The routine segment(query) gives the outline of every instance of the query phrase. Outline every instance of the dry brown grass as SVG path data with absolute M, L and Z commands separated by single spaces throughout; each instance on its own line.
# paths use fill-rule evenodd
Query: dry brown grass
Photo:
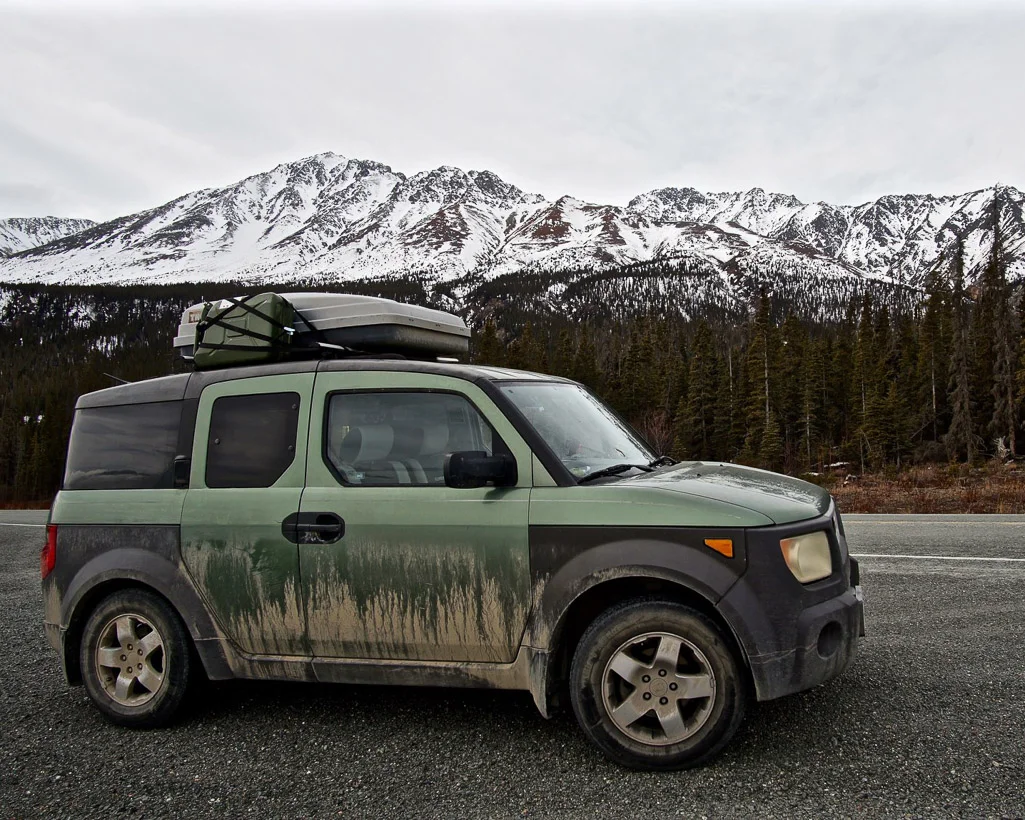
M 906 514 L 913 513 L 1025 513 L 1025 467 L 1009 464 L 970 468 L 965 465 L 916 467 L 893 474 L 872 474 L 846 480 L 839 476 L 825 483 L 833 494 L 841 510 L 846 513 Z
M 45 500 L 41 501 L 8 501 L 4 502 L 0 501 L 0 510 L 41 510 L 50 508 L 52 500 Z

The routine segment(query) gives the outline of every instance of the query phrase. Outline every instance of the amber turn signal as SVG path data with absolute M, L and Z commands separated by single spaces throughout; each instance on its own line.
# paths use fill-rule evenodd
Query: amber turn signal
M 728 558 L 733 558 L 733 543 L 731 539 L 705 539 L 703 544 Z

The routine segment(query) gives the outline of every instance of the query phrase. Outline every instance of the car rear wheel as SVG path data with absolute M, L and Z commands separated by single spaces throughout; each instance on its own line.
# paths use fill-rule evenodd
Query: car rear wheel
M 176 613 L 160 597 L 144 590 L 131 589 L 114 593 L 103 600 L 90 615 L 84 628 L 80 649 L 80 664 L 87 693 L 104 716 L 116 724 L 138 728 L 152 728 L 167 724 L 179 708 L 186 694 L 191 671 L 188 637 Z
M 694 609 L 669 601 L 640 601 L 622 603 L 599 616 L 584 633 L 574 654 L 571 669 L 571 700 L 577 720 L 591 741 L 616 762 L 637 769 L 666 770 L 690 767 L 709 761 L 724 748 L 743 720 L 747 696 L 745 680 L 732 648 L 715 624 Z

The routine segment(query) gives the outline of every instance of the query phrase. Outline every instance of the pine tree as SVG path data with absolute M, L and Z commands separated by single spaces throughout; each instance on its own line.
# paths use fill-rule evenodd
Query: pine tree
M 755 313 L 749 327 L 749 342 L 746 354 L 746 366 L 748 389 L 747 415 L 748 431 L 745 437 L 743 450 L 745 458 L 758 457 L 762 432 L 769 427 L 769 421 L 772 414 L 772 379 L 775 369 L 775 335 L 770 316 L 770 303 L 763 291 L 758 300 Z
M 888 306 L 882 304 L 876 314 L 870 336 L 871 340 L 868 347 L 863 352 L 862 376 L 863 398 L 866 402 L 862 422 L 861 437 L 864 447 L 864 457 L 873 468 L 878 469 L 884 466 L 891 457 L 893 431 L 896 423 L 894 403 L 890 399 L 889 387 L 895 376 L 897 355 L 893 345 Z
M 800 439 L 799 449 L 803 466 L 809 470 L 816 461 L 815 453 L 817 449 L 827 396 L 825 364 L 823 352 L 823 343 L 817 340 L 809 340 L 806 346 L 806 353 L 803 359 L 800 377 L 801 390 Z
M 869 450 L 871 446 L 868 436 L 869 429 L 875 426 L 869 421 L 869 402 L 876 387 L 875 382 L 877 359 L 875 340 L 875 327 L 873 321 L 873 303 L 870 295 L 866 294 L 863 298 L 860 317 L 858 323 L 857 338 L 854 350 L 854 379 L 857 392 L 857 421 L 856 430 L 858 454 L 862 472 L 866 470 L 866 463 L 871 457 Z
M 765 426 L 761 438 L 759 456 L 759 465 L 764 469 L 777 471 L 783 468 L 783 442 L 778 422 L 774 414 L 770 413 L 766 420 Z
M 651 323 L 646 321 L 636 321 L 634 325 L 624 362 L 622 392 L 623 412 L 629 417 L 633 418 L 656 405 L 658 389 L 655 376 L 654 347 L 652 336 Z
M 852 461 L 860 448 L 856 439 L 857 423 L 857 391 L 852 379 L 855 356 L 854 350 L 857 325 L 857 307 L 853 300 L 849 303 L 845 318 L 837 330 L 837 338 L 832 350 L 827 378 L 826 437 L 831 444 L 826 458 L 828 464 L 838 459 Z
M 692 446 L 694 435 L 691 427 L 687 396 L 683 395 L 678 402 L 673 417 L 673 446 L 671 455 L 678 460 L 692 460 L 694 456 Z
M 736 348 L 728 358 L 728 363 L 736 372 L 734 382 L 735 386 L 732 417 L 729 431 L 728 446 L 725 458 L 737 460 L 747 464 L 753 464 L 753 447 L 749 447 L 745 455 L 744 447 L 749 444 L 748 407 L 750 400 L 745 352 L 743 348 Z
M 925 286 L 926 297 L 923 314 L 919 329 L 919 343 L 916 381 L 918 385 L 919 405 L 921 409 L 920 429 L 928 431 L 933 441 L 940 441 L 940 431 L 945 420 L 947 408 L 946 388 L 951 357 L 950 344 L 950 289 L 947 277 L 938 265 L 927 276 Z
M 705 321 L 701 320 L 697 325 L 693 343 L 688 380 L 688 394 L 686 427 L 690 432 L 691 438 L 689 442 L 683 442 L 696 459 L 706 460 L 714 458 L 713 439 L 715 418 L 718 405 L 716 363 L 711 330 Z
M 575 353 L 572 334 L 568 328 L 563 328 L 558 335 L 552 359 L 550 372 L 554 375 L 572 377 L 574 358 Z
M 592 333 L 586 327 L 582 332 L 573 362 L 572 371 L 572 378 L 595 391 L 600 391 L 602 386 L 597 361 L 597 351 L 594 344 Z
M 803 397 L 801 388 L 808 338 L 808 333 L 798 318 L 792 314 L 785 319 L 781 328 L 781 347 L 778 365 L 779 376 L 778 383 L 780 387 L 776 392 L 773 403 L 778 415 L 784 443 L 784 452 L 791 454 L 787 461 L 787 466 L 792 468 L 797 466 L 790 463 L 797 451 L 797 444 L 801 436 L 801 425 L 803 405 Z
M 995 411 L 993 390 L 995 378 L 994 369 L 997 357 L 995 330 L 1003 312 L 1001 306 L 1007 301 L 1000 280 L 1000 271 L 997 265 L 986 264 L 977 281 L 977 294 L 970 314 L 969 337 L 969 378 L 973 400 L 973 430 L 980 439 L 988 440 Z
M 518 338 L 509 346 L 507 362 L 507 366 L 514 369 L 533 371 L 539 370 L 542 358 L 541 344 L 536 337 L 532 322 L 527 322 Z
M 952 311 L 952 353 L 950 379 L 948 391 L 952 410 L 951 424 L 946 438 L 946 446 L 951 459 L 965 457 L 970 464 L 976 456 L 976 440 L 973 424 L 973 408 L 969 361 L 971 357 L 968 298 L 964 291 L 963 248 L 958 241 L 954 266 L 951 297 Z
M 737 450 L 733 447 L 731 435 L 737 413 L 736 387 L 733 375 L 733 350 L 729 348 L 725 362 L 720 361 L 717 391 L 719 399 L 713 424 L 713 457 L 718 460 L 732 461 L 735 457 Z
M 498 336 L 494 320 L 488 319 L 483 329 L 478 335 L 476 341 L 476 348 L 473 360 L 477 363 L 499 367 L 505 365 L 506 353 L 505 348 Z
M 1025 416 L 1025 298 L 1020 298 L 1018 305 L 1018 333 L 1016 341 L 1016 366 L 1014 387 L 1015 391 L 1015 405 L 1016 417 L 1020 425 Z
M 1017 419 L 1015 397 L 1015 357 L 1013 349 L 1013 317 L 1010 305 L 1011 296 L 1004 270 L 1002 248 L 1002 236 L 999 217 L 998 199 L 995 195 L 993 218 L 993 243 L 987 268 L 987 282 L 994 292 L 992 338 L 992 347 L 994 352 L 992 393 L 993 409 L 989 430 L 994 439 L 999 442 L 998 449 L 1004 445 L 1011 456 L 1015 455 Z
M 915 387 L 920 357 L 918 338 L 913 316 L 909 314 L 898 315 L 894 319 L 893 342 L 895 353 L 891 361 L 891 369 L 886 378 L 888 391 L 886 397 L 887 411 L 894 424 L 888 437 L 889 458 L 899 467 L 911 452 L 914 441 L 921 433 L 919 409 L 916 405 Z

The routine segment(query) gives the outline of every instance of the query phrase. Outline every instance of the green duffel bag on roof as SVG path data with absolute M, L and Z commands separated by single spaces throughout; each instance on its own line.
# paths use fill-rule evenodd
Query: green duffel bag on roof
M 203 369 L 273 361 L 286 355 L 291 346 L 294 333 L 294 309 L 291 303 L 277 294 L 268 292 L 238 300 L 231 298 L 205 304 L 201 317 L 196 326 L 194 348 L 194 363 L 197 368 Z

